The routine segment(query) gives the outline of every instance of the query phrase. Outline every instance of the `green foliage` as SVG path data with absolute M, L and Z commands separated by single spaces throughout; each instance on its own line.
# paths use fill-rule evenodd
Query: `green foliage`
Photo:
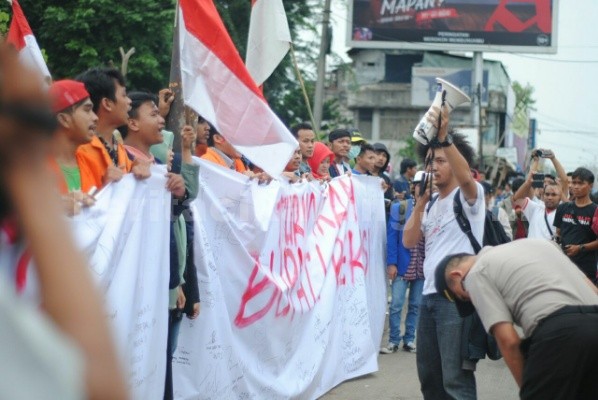
M 20 0 L 21 5 L 47 61 L 48 67 L 54 79 L 73 77 L 91 67 L 112 64 L 119 69 L 122 62 L 119 47 L 126 52 L 133 46 L 136 50 L 129 61 L 127 79 L 129 88 L 157 90 L 168 84 L 171 58 L 175 0 L 46 0 L 42 2 L 34 0 Z M 317 37 L 319 28 L 317 16 L 321 15 L 321 2 L 317 0 L 283 0 L 294 44 L 294 48 L 311 101 L 315 85 L 315 67 L 319 45 L 306 41 L 305 37 Z M 302 121 L 309 121 L 309 115 L 292 60 L 289 54 L 265 83 L 263 89 L 267 100 L 282 121 L 289 125 Z M 213 0 L 241 57 L 245 58 L 251 8 L 251 0 Z M 328 101 L 324 107 L 324 120 L 340 122 L 340 118 L 335 101 Z M 7 20 L 3 19 L 10 6 L 4 1 L 0 6 L 0 33 Z M 311 36 L 304 33 L 311 32 Z
M 412 160 L 418 160 L 417 148 L 418 142 L 411 136 L 404 140 L 405 146 L 400 148 L 399 152 L 398 150 L 398 155 L 402 158 L 408 158 Z
M 516 98 L 516 108 L 525 111 L 531 110 L 535 110 L 534 105 L 537 101 L 533 98 L 534 92 L 534 87 L 527 83 L 524 88 L 518 81 L 514 81 L 512 85 Z
M 304 40 L 305 33 L 318 34 L 319 26 L 314 19 L 321 10 L 321 2 L 314 0 L 301 1 L 291 0 L 282 0 L 284 5 L 288 20 L 295 53 L 310 102 L 313 100 L 315 88 L 315 67 L 318 54 L 318 46 Z M 290 52 L 270 77 L 264 84 L 263 90 L 266 98 L 272 108 L 282 121 L 288 126 L 304 121 L 310 121 L 307 106 Z M 249 1 L 241 0 L 225 0 L 217 2 L 217 7 L 233 41 L 243 59 L 245 58 L 251 8 Z M 331 121 L 335 123 L 342 123 L 336 99 L 325 102 L 323 112 L 324 120 Z M 304 68 L 310 65 L 314 68 Z
M 20 3 L 40 46 L 47 55 L 48 68 L 55 79 L 73 77 L 91 67 L 106 65 L 111 62 L 119 69 L 121 63 L 120 46 L 126 51 L 133 46 L 136 50 L 129 63 L 127 79 L 130 87 L 143 88 L 155 90 L 165 86 L 168 81 L 171 55 L 175 0 L 164 1 L 150 0 L 139 1 L 127 0 L 50 0 L 41 2 L 33 0 L 21 0 Z
M 512 85 L 516 98 L 516 102 L 512 124 L 511 128 L 515 134 L 521 137 L 527 137 L 529 129 L 529 112 L 536 109 L 533 106 L 536 101 L 533 97 L 534 88 L 528 83 L 524 86 L 515 80 Z
M 4 11 L 0 11 L 0 35 L 4 36 L 7 34 L 9 25 L 8 25 L 10 18 L 10 16 L 8 12 Z

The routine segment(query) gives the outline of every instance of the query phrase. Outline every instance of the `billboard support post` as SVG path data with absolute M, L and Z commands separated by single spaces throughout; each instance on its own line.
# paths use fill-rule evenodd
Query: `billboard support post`
M 473 127 L 477 129 L 478 137 L 478 143 L 479 167 L 480 172 L 484 172 L 483 145 L 483 132 L 481 122 L 481 91 L 483 75 L 483 53 L 478 51 L 473 53 L 472 82 L 472 89 L 471 118 Z
M 320 133 L 323 111 L 323 106 L 324 88 L 326 69 L 326 55 L 329 41 L 328 32 L 331 4 L 331 0 L 325 0 L 324 10 L 322 24 L 320 48 L 318 61 L 315 93 L 314 106 L 314 121 L 316 126 L 313 127 L 316 132 Z

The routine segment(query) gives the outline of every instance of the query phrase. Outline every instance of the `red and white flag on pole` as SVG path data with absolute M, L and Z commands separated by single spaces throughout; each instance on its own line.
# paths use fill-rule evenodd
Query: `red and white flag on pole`
M 182 89 L 185 104 L 193 109 L 211 123 L 241 153 L 272 176 L 278 176 L 287 164 L 298 144 L 289 131 L 270 108 L 261 92 L 247 70 L 222 21 L 212 0 L 179 0 L 179 24 L 180 58 Z
M 27 20 L 17 0 L 8 0 L 12 5 L 13 15 L 7 37 L 7 42 L 13 44 L 19 52 L 19 57 L 24 64 L 36 69 L 42 74 L 44 78 L 51 78 L 51 75 L 43 58 L 42 53 L 39 47 Z
M 250 20 L 246 59 L 246 65 L 249 72 L 258 86 L 262 85 L 283 59 L 290 48 L 291 40 L 290 30 L 282 0 L 252 0 L 252 8 Z

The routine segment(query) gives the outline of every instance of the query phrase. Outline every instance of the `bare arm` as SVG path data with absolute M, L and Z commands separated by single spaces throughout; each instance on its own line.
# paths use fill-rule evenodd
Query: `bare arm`
M 17 212 L 19 216 L 35 262 L 40 282 L 42 302 L 46 312 L 63 332 L 74 340 L 82 351 L 86 362 L 86 380 L 87 392 L 91 399 L 127 399 L 127 392 L 122 373 L 112 341 L 99 293 L 92 281 L 83 255 L 75 248 L 70 232 L 63 219 L 58 199 L 51 185 L 53 179 L 42 170 L 35 170 L 30 167 L 17 169 L 7 180 Z M 39 207 L 39 200 L 44 198 L 44 207 Z
M 491 332 L 497 341 L 498 346 L 503 356 L 505 361 L 511 372 L 519 388 L 521 388 L 522 384 L 524 360 L 523 355 L 520 350 L 521 339 L 510 322 L 501 322 L 492 326 Z
M 478 195 L 478 189 L 475 181 L 471 173 L 470 167 L 465 159 L 454 145 L 447 146 L 449 147 L 444 147 L 444 151 L 449 164 L 461 190 L 465 198 L 470 205 L 474 204 Z M 448 134 L 449 116 L 448 107 L 445 105 L 442 110 L 441 115 L 441 128 L 438 133 L 437 138 L 440 143 L 444 142 Z M 434 107 L 430 112 L 430 117 L 437 125 L 439 108 Z
M 578 254 L 582 252 L 593 251 L 598 250 L 598 240 L 594 240 L 594 241 L 583 244 L 574 244 L 566 245 L 565 247 L 565 251 L 568 256 L 575 256 Z M 583 250 L 582 248 L 583 245 Z
M 419 196 L 419 187 L 416 187 L 415 191 L 416 203 L 408 220 L 405 225 L 403 236 L 403 245 L 407 248 L 413 248 L 418 244 L 422 237 L 421 225 L 425 210 L 426 205 L 430 198 L 430 190 L 428 186 L 423 196 Z
M 55 178 L 45 165 L 48 155 L 48 133 L 37 127 L 28 126 L 28 122 L 0 113 L 0 179 L 14 208 L 13 212 L 20 224 L 36 265 L 44 309 L 60 330 L 74 341 L 82 351 L 86 365 L 85 375 L 87 394 L 89 399 L 127 399 L 127 391 L 122 373 L 110 335 L 100 296 L 92 280 L 84 256 L 76 249 L 62 212 L 59 196 L 54 185 Z M 20 64 L 13 50 L 0 45 L 0 72 L 3 78 L 0 96 L 1 101 L 25 104 L 38 110 L 49 109 L 44 90 L 29 70 Z
M 196 130 L 192 127 L 186 124 L 181 131 L 181 152 L 182 162 L 186 164 L 193 164 L 193 153 L 197 136 Z
M 525 181 L 521 186 L 512 196 L 512 200 L 516 205 L 523 206 L 525 200 L 528 196 L 532 187 L 532 175 L 535 171 L 531 169 Z
M 566 199 L 568 198 L 569 186 L 566 172 L 561 164 L 552 151 L 551 150 L 551 155 L 550 159 L 554 166 L 561 185 L 562 195 L 563 198 Z

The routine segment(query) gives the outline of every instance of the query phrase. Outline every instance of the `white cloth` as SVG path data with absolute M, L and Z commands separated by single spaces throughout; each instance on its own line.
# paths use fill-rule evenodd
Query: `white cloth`
M 83 359 L 77 348 L 47 319 L 35 308 L 20 300 L 0 275 L 0 377 L 0 399 L 57 399 L 74 400 L 84 398 L 84 366 Z
M 555 217 L 555 210 L 548 211 L 546 216 L 549 224 L 552 231 L 549 233 L 544 216 L 545 214 L 546 208 L 543 202 L 535 202 L 526 197 L 524 206 L 522 208 L 523 213 L 529 222 L 528 238 L 542 238 L 550 240 L 556 229 L 553 225 Z
M 453 200 L 458 187 L 447 196 L 436 200 L 428 212 L 428 203 L 426 206 L 422 220 L 421 229 L 425 239 L 425 250 L 424 271 L 425 279 L 423 293 L 424 295 L 436 293 L 434 275 L 435 270 L 439 262 L 447 255 L 466 252 L 473 255 L 474 251 L 466 234 L 461 230 L 456 221 L 453 209 Z M 460 195 L 464 213 L 470 223 L 475 238 L 483 246 L 483 236 L 485 216 L 485 201 L 483 187 L 476 182 L 478 193 L 475 203 L 471 206 L 466 201 L 461 190 Z
M 510 224 L 509 217 L 506 211 L 502 208 L 497 206 L 498 214 L 497 216 L 499 221 L 504 229 L 506 234 L 509 238 L 511 240 L 513 240 L 513 232 L 512 228 Z

